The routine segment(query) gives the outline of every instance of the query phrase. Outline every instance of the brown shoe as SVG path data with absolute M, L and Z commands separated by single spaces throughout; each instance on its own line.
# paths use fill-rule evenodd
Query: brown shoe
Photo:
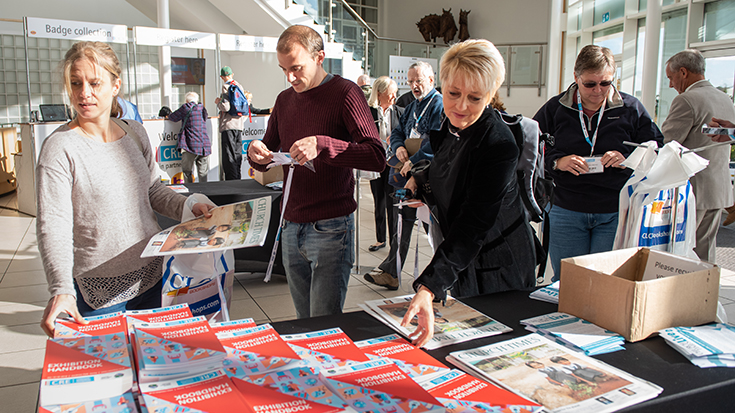
M 364 275 L 364 279 L 370 283 L 388 288 L 390 290 L 397 290 L 399 286 L 399 282 L 397 278 L 390 274 L 378 268 L 374 268 L 371 272 Z
M 723 223 L 724 226 L 726 226 L 730 225 L 735 222 L 735 209 L 733 209 L 733 212 L 729 212 L 724 222 Z
M 730 214 L 735 213 L 735 205 L 731 206 L 724 209 L 729 213 L 727 214 Z

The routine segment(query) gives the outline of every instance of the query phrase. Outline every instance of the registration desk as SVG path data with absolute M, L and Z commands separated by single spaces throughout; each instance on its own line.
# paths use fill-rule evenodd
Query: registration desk
M 263 247 L 254 247 L 242 248 L 234 250 L 236 272 L 265 272 L 271 255 L 280 218 L 280 201 L 282 192 L 264 187 L 254 180 L 242 180 L 238 181 L 225 181 L 185 184 L 191 193 L 200 193 L 205 195 L 217 205 L 229 204 L 267 196 L 272 196 L 271 213 L 267 237 Z M 282 263 L 280 245 L 273 270 L 274 274 L 285 274 Z M 158 214 L 158 221 L 161 228 L 167 228 L 179 222 Z
M 625 343 L 625 350 L 594 357 L 595 358 L 662 387 L 663 391 L 657 398 L 619 411 L 624 412 L 694 412 L 735 411 L 735 368 L 700 368 L 692 364 L 658 337 L 634 343 Z M 513 332 L 487 338 L 474 340 L 429 351 L 432 356 L 450 366 L 445 360 L 445 356 L 453 351 L 474 348 L 530 334 L 518 321 L 531 317 L 557 311 L 557 305 L 530 299 L 527 292 L 507 292 L 470 298 L 461 300 L 513 329 Z M 280 334 L 291 334 L 337 327 L 342 328 L 350 338 L 356 341 L 393 333 L 395 332 L 363 311 L 346 314 L 272 323 L 274 327 Z

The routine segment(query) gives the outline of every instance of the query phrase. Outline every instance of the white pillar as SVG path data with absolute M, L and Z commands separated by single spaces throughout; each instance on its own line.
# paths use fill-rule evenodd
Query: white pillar
M 660 69 L 658 60 L 659 56 L 662 0 L 648 0 L 647 6 L 645 39 L 643 65 L 643 74 L 641 94 L 641 101 L 652 117 L 655 117 L 656 95 L 658 73 Z
M 172 84 L 171 61 L 171 55 L 170 46 L 161 46 L 159 52 L 159 78 L 161 98 L 161 105 L 171 107 Z M 169 0 L 157 0 L 157 22 L 159 28 L 170 29 L 169 8 Z
M 549 36 L 547 58 L 547 76 L 546 81 L 547 99 L 557 95 L 560 89 L 560 84 L 562 53 L 562 22 L 564 14 L 563 11 L 563 0 L 551 0 L 550 15 Z

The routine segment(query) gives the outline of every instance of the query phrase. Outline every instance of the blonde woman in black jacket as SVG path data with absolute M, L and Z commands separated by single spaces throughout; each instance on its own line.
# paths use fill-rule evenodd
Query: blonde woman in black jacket
M 417 292 L 403 320 L 405 327 L 418 314 L 418 327 L 412 336 L 414 344 L 422 346 L 432 338 L 434 319 L 432 301 L 445 299 L 448 289 L 455 298 L 512 290 L 531 290 L 534 286 L 535 250 L 531 231 L 522 205 L 515 171 L 519 152 L 514 137 L 497 112 L 489 106 L 505 75 L 503 58 L 492 43 L 485 40 L 468 40 L 451 47 L 442 58 L 440 71 L 446 118 L 441 129 L 430 134 L 430 142 L 435 157 L 429 166 L 423 165 L 421 176 L 427 178 L 432 191 L 431 206 L 439 222 L 443 239 L 429 264 L 413 285 Z M 416 193 L 419 163 L 406 187 Z

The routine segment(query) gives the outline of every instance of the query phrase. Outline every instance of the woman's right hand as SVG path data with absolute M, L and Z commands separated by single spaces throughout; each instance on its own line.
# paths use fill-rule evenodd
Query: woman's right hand
M 396 149 L 396 155 L 400 161 L 404 163 L 408 161 L 409 160 L 409 156 L 407 151 L 405 147 L 403 146 L 402 146 Z
M 556 166 L 557 170 L 569 172 L 576 176 L 583 174 L 588 172 L 589 170 L 587 163 L 583 157 L 576 155 L 568 155 L 558 159 Z
M 55 322 L 58 315 L 63 312 L 67 313 L 70 316 L 78 323 L 83 324 L 89 324 L 80 314 L 76 305 L 76 299 L 74 296 L 66 294 L 61 294 L 51 298 L 45 308 L 41 323 L 42 330 L 51 338 L 54 338 Z
M 418 347 L 423 347 L 433 338 L 434 330 L 434 317 L 433 304 L 434 294 L 426 287 L 422 285 L 414 296 L 400 325 L 407 328 L 414 316 L 418 316 L 418 325 L 416 329 L 409 337 L 414 345 Z

